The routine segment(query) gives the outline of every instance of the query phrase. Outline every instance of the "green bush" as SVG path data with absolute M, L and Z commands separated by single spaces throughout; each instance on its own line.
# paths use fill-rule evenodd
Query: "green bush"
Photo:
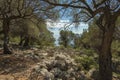
M 86 56 L 79 57 L 81 56 L 77 56 L 76 55 L 75 60 L 79 65 L 82 65 L 84 70 L 90 70 L 92 68 L 98 68 L 97 62 L 95 61 L 93 57 L 89 57 L 85 55 Z
M 81 48 L 80 50 L 80 54 L 81 54 L 85 55 L 94 57 L 98 54 L 94 51 L 96 50 L 90 49 Z

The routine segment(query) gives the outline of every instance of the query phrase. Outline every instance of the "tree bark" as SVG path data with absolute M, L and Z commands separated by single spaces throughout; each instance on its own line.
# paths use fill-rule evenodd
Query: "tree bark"
M 25 37 L 25 41 L 23 46 L 26 47 L 30 46 L 29 45 L 29 37 Z
M 7 54 L 11 54 L 12 52 L 9 47 L 9 27 L 10 21 L 8 19 L 4 19 L 3 22 L 3 28 L 4 40 L 3 46 L 4 52 L 2 53 Z
M 20 39 L 19 46 L 23 46 L 23 41 L 25 40 L 23 36 L 21 34 Z
M 69 41 L 65 40 L 64 45 L 65 48 L 67 48 L 68 42 Z
M 103 33 L 103 37 L 101 46 L 99 56 L 99 80 L 112 80 L 112 59 L 111 46 L 113 37 L 114 29 L 114 25 L 111 24 L 111 26 L 109 26 L 109 29 Z

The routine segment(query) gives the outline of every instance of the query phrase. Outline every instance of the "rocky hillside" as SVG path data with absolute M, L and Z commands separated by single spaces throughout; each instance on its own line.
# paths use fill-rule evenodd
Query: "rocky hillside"
M 92 53 L 92 51 L 86 51 L 86 52 L 89 52 L 90 54 L 87 53 L 85 54 L 85 51 L 80 51 L 78 51 L 70 49 L 61 49 L 53 48 L 41 49 L 33 48 L 35 49 L 25 50 L 16 50 L 15 49 L 14 54 L 10 55 L 5 55 L 1 54 L 0 57 L 0 80 L 97 80 L 98 76 L 98 59 L 96 54 Z M 117 75 L 120 73 L 119 70 L 120 65 L 116 67 L 117 72 L 114 74 L 113 79 L 114 80 L 120 80 L 120 75 Z

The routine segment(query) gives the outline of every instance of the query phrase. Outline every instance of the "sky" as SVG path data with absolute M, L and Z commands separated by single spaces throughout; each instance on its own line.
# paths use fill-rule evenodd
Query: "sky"
M 54 33 L 53 34 L 53 35 L 55 39 L 55 43 L 58 47 L 59 43 L 58 40 L 60 36 L 60 34 L 59 34 L 61 30 L 64 30 L 66 26 L 70 26 L 66 28 L 76 34 L 82 34 L 83 30 L 84 29 L 88 29 L 88 24 L 86 23 L 81 22 L 78 26 L 77 28 L 73 25 L 75 24 L 71 24 L 69 20 L 56 20 L 58 21 L 47 20 L 47 24 L 46 22 L 48 30 Z

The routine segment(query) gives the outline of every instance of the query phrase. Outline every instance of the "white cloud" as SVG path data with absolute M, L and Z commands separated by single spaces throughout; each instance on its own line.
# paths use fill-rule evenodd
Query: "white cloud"
M 70 26 L 68 27 L 70 28 L 74 27 L 74 24 L 70 24 L 72 23 L 68 20 L 61 20 L 53 21 L 49 19 L 50 20 L 46 20 L 47 27 L 54 28 L 61 28 L 66 26 Z M 88 24 L 81 22 L 78 26 L 78 27 L 87 28 L 88 28 Z
M 59 20 L 57 21 L 47 20 L 46 23 L 48 27 L 50 27 L 55 28 L 53 27 L 61 28 L 65 26 L 70 24 L 69 20 Z

